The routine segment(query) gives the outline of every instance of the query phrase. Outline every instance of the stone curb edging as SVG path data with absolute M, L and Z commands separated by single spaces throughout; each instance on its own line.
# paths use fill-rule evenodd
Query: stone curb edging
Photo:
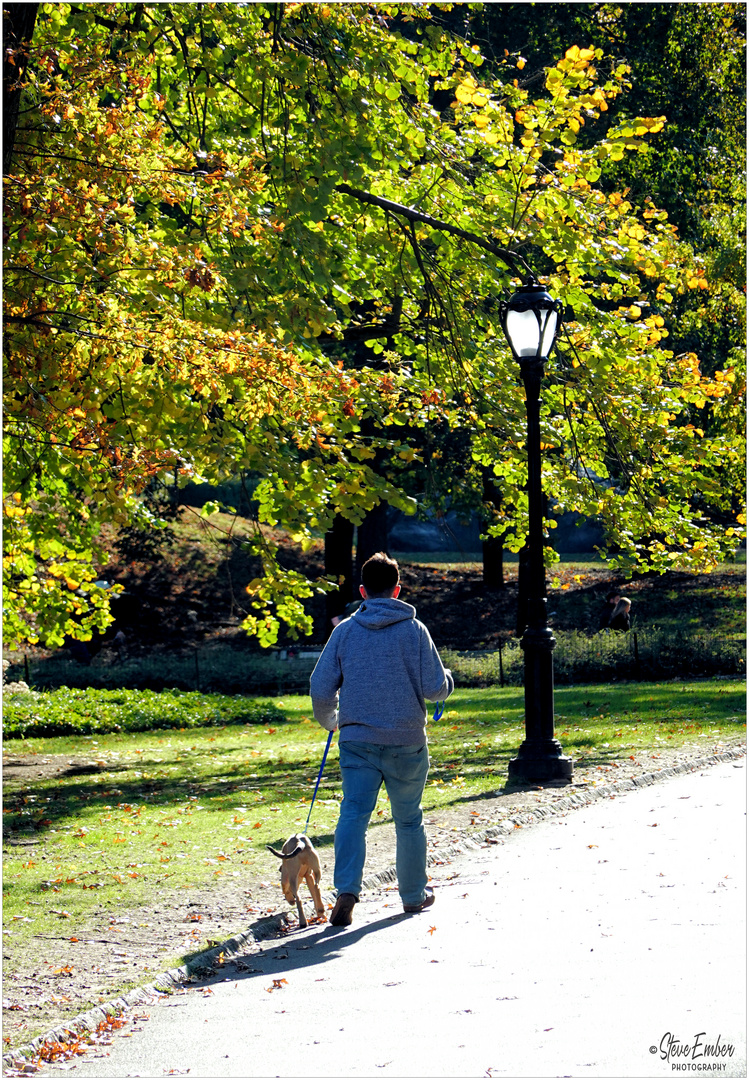
M 230 956 L 240 953 L 246 945 L 256 943 L 271 937 L 288 922 L 288 914 L 280 913 L 257 921 L 244 933 L 236 935 L 223 943 L 205 950 L 178 968 L 167 970 L 156 977 L 153 982 L 129 991 L 119 997 L 79 1015 L 62 1025 L 3 1056 L 3 1068 L 18 1067 L 39 1051 L 46 1042 L 57 1041 L 63 1043 L 69 1040 L 70 1035 L 82 1035 L 96 1031 L 98 1025 L 108 1018 L 121 1013 L 126 1009 L 152 1002 L 155 995 L 169 993 L 190 980 L 193 976 L 206 974 L 211 971 L 221 955 Z
M 227 957 L 238 955 L 246 945 L 269 939 L 290 921 L 287 913 L 279 913 L 257 921 L 244 933 L 233 936 L 223 943 L 202 952 L 178 968 L 165 971 L 144 987 L 135 988 L 121 996 L 75 1017 L 69 1022 L 3 1056 L 3 1069 L 17 1067 L 39 1051 L 44 1044 L 51 1041 L 65 1042 L 71 1034 L 94 1032 L 100 1023 L 128 1008 L 149 1003 L 154 995 L 168 993 L 181 986 L 194 976 L 208 973 L 222 954 Z M 678 765 L 599 787 L 578 791 L 547 806 L 520 812 L 504 821 L 481 832 L 464 836 L 458 843 L 428 855 L 428 865 L 438 865 L 447 859 L 477 849 L 488 841 L 504 842 L 498 838 L 512 834 L 516 826 L 531 825 L 550 817 L 594 803 L 599 800 L 656 784 L 675 776 L 693 772 L 705 767 L 737 759 L 746 756 L 746 747 L 742 746 Z M 395 866 L 391 866 L 365 879 L 362 888 L 373 889 L 396 880 Z

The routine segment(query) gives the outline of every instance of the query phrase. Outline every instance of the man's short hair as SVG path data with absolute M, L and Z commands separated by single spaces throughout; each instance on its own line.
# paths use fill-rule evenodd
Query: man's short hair
M 378 552 L 363 564 L 361 575 L 361 582 L 370 597 L 380 596 L 390 594 L 399 583 L 399 568 L 396 561 L 383 552 Z

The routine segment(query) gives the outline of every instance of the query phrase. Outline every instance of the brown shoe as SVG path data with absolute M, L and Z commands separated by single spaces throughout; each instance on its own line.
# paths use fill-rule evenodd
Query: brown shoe
M 435 901 L 435 896 L 432 887 L 427 887 L 425 891 L 426 893 L 424 900 L 420 904 L 412 905 L 404 905 L 404 913 L 420 913 L 425 909 L 433 905 Z
M 337 898 L 335 905 L 331 913 L 329 921 L 334 926 L 346 926 L 352 924 L 352 913 L 354 905 L 358 902 L 358 897 L 349 893 L 341 893 Z

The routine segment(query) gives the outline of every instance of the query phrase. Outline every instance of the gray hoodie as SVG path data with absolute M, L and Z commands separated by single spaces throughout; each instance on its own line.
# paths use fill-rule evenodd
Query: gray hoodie
M 353 615 L 335 627 L 311 676 L 310 685 L 314 716 L 326 730 L 340 729 L 339 740 L 392 745 L 425 745 L 427 714 L 425 700 L 438 701 L 447 699 L 455 687 L 451 672 L 444 668 L 426 627 L 416 619 L 414 607 L 396 599 L 376 598 L 366 600 Z

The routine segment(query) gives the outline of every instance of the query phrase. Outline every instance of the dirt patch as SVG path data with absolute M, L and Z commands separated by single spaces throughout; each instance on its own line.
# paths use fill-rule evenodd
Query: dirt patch
M 93 775 L 111 768 L 107 764 L 81 758 L 72 758 L 68 755 L 38 754 L 16 754 L 3 755 L 2 769 L 4 782 L 19 780 L 29 783 L 36 779 L 49 779 L 63 776 L 84 775 Z
M 223 881 L 185 891 L 161 893 L 152 905 L 123 910 L 96 909 L 85 924 L 73 925 L 63 912 L 51 910 L 47 928 L 26 944 L 14 939 L 12 926 L 3 932 L 4 990 L 4 1049 L 15 1049 L 97 1005 L 110 1001 L 132 986 L 150 984 L 159 973 L 210 946 L 247 931 L 250 925 L 270 913 L 288 911 L 279 891 L 276 861 L 269 858 L 266 880 L 249 877 L 240 884 Z M 635 758 L 593 767 L 576 767 L 572 783 L 503 791 L 492 797 L 474 797 L 453 808 L 426 813 L 430 854 L 440 862 L 449 860 L 451 849 L 504 823 L 523 828 L 540 812 L 567 812 L 570 795 L 598 792 L 607 795 L 610 785 L 704 766 L 713 755 L 729 752 L 738 757 L 745 748 L 743 734 L 714 744 L 691 744 L 678 749 L 637 754 Z M 87 770 L 96 768 L 96 762 L 57 755 L 17 755 L 8 758 L 6 777 L 26 779 L 35 775 L 55 776 L 69 769 Z M 372 824 L 369 831 L 366 873 L 372 877 L 394 866 L 395 838 L 392 823 Z M 332 904 L 333 853 L 331 844 L 320 846 L 324 899 Z M 33 849 L 34 837 L 14 840 Z

